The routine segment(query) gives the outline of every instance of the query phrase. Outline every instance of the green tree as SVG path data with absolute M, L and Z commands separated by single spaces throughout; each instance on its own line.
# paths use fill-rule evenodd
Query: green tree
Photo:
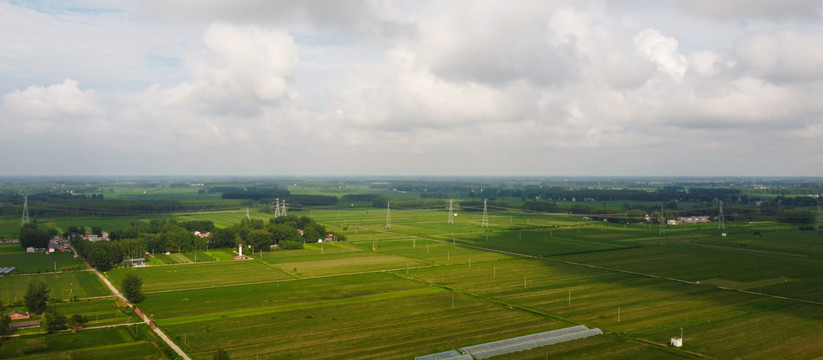
M 273 244 L 272 236 L 270 232 L 265 230 L 253 230 L 249 232 L 247 240 L 248 244 L 252 246 L 255 251 L 263 249 L 268 249 L 269 245 Z
M 72 326 L 81 326 L 85 324 L 88 320 L 89 319 L 85 316 L 80 314 L 74 314 L 69 320 L 69 324 Z
M 41 314 L 46 308 L 50 293 L 50 291 L 45 282 L 40 281 L 35 283 L 30 282 L 24 299 L 26 307 L 32 314 Z
M 52 305 L 47 307 L 43 316 L 43 320 L 45 324 L 46 332 L 53 333 L 59 330 L 67 329 L 67 321 L 66 316 L 57 311 L 56 306 Z
M 0 313 L 0 336 L 2 336 L 6 335 L 11 331 L 10 326 L 11 320 L 9 316 L 4 313 Z
M 103 247 L 95 245 L 88 258 L 89 263 L 94 267 L 100 271 L 104 272 L 109 270 L 112 266 L 107 255 L 106 251 Z
M 45 248 L 48 246 L 50 238 L 50 233 L 48 229 L 41 228 L 40 229 L 36 223 L 30 223 L 22 226 L 19 233 L 19 243 L 24 250 L 28 247 L 41 248 Z
M 225 350 L 221 348 L 216 351 L 213 357 L 213 360 L 230 360 L 230 356 L 229 355 Z
M 133 303 L 138 303 L 143 299 L 142 290 L 142 279 L 132 272 L 128 272 L 125 276 L 122 281 L 121 286 L 123 290 L 124 295 L 127 299 Z

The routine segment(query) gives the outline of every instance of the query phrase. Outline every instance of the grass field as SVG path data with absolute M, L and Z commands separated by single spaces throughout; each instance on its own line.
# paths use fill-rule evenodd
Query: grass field
M 122 327 L 83 330 L 75 333 L 68 332 L 46 335 L 42 334 L 22 336 L 17 338 L 6 339 L 3 343 L 0 353 L 0 359 L 23 359 L 27 360 L 66 359 L 108 359 L 135 360 L 164 358 L 164 354 L 159 348 L 159 342 L 151 332 L 147 325 L 137 325 L 130 328 Z
M 16 267 L 16 269 L 12 274 L 28 273 L 47 272 L 58 270 L 66 266 L 75 267 L 82 264 L 75 259 L 71 253 L 66 253 L 58 251 L 51 253 L 27 253 L 21 248 L 19 244 L 2 244 L 0 247 L 0 267 Z
M 84 324 L 88 327 L 136 322 L 141 321 L 138 317 L 132 313 L 124 312 L 118 303 L 115 299 L 96 299 L 92 300 L 84 300 L 58 303 L 58 311 L 69 318 L 75 314 L 85 315 L 88 319 L 88 323 Z
M 62 300 L 76 297 L 81 298 L 111 295 L 109 291 L 92 272 L 84 271 L 75 271 L 71 272 L 67 272 L 48 274 L 18 275 L 0 277 L 0 299 L 5 304 L 13 304 L 22 301 L 25 295 L 29 282 L 44 281 L 50 290 L 50 297 Z

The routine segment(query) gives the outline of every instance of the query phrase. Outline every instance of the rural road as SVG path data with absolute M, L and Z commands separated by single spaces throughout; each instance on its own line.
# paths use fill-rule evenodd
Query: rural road
M 140 313 L 138 313 L 147 325 L 149 325 L 160 338 L 164 341 L 179 355 L 185 360 L 190 360 L 186 353 L 170 339 L 161 329 L 157 327 L 152 325 L 148 317 Z M 103 282 L 110 290 L 114 295 L 121 299 L 124 303 L 133 308 L 133 304 L 129 302 L 109 280 L 98 271 L 95 268 L 94 272 Z

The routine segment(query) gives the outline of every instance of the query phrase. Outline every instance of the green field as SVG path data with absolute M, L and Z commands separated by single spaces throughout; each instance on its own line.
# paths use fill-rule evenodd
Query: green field
M 0 299 L 5 304 L 12 304 L 23 301 L 29 282 L 44 281 L 47 285 L 51 292 L 49 297 L 61 300 L 71 299 L 75 297 L 81 298 L 103 296 L 111 295 L 109 291 L 92 272 L 86 271 L 75 271 L 71 272 L 66 272 L 50 274 L 16 275 L 0 277 Z
M 28 360 L 53 359 L 120 359 L 124 360 L 153 359 L 164 358 L 163 352 L 159 348 L 159 342 L 146 324 L 137 326 L 82 330 L 76 333 L 66 332 L 48 335 L 28 335 L 4 340 L 0 353 L 0 359 L 24 359 Z
M 78 262 L 71 253 L 57 251 L 53 253 L 27 253 L 21 248 L 19 244 L 2 244 L 0 247 L 0 267 L 16 267 L 16 270 L 10 274 L 31 273 L 48 272 L 62 269 L 64 267 L 73 267 L 82 266 L 82 263 Z
M 317 359 L 326 358 L 401 359 L 580 324 L 604 330 L 604 335 L 503 356 L 494 359 L 635 359 L 690 358 L 814 359 L 823 355 L 823 326 L 823 236 L 772 222 L 727 226 L 724 237 L 714 224 L 667 226 L 663 235 L 657 226 L 586 221 L 577 216 L 504 211 L 489 213 L 489 228 L 480 228 L 481 213 L 459 212 L 454 224 L 448 224 L 445 210 L 391 210 L 391 228 L 387 230 L 385 209 L 355 207 L 347 210 L 314 209 L 297 213 L 310 216 L 337 234 L 345 234 L 349 241 L 306 245 L 304 249 L 254 253 L 251 260 L 232 260 L 232 249 L 213 249 L 196 253 L 156 254 L 149 267 L 111 270 L 106 274 L 117 287 L 128 270 L 142 277 L 145 298 L 138 306 L 194 359 L 210 359 L 216 349 L 225 348 L 234 359 Z M 28 279 L 43 279 L 62 296 L 84 290 L 84 297 L 108 294 L 89 272 L 0 277 L 0 298 L 7 304 L 22 296 Z M 60 304 L 66 313 L 97 314 L 99 325 L 132 321 L 110 299 Z M 82 359 L 96 348 L 130 349 L 135 353 L 159 354 L 151 341 L 125 338 L 110 343 L 83 344 L 60 350 Z M 246 212 L 182 215 L 176 219 L 207 219 L 224 226 L 236 223 Z M 685 342 L 681 350 L 666 344 L 683 329 Z M 268 214 L 256 213 L 255 218 L 267 219 Z M 82 282 L 88 289 L 73 287 Z

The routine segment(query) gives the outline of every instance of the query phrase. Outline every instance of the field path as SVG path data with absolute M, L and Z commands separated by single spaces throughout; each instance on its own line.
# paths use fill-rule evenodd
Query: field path
M 149 325 L 158 336 L 165 342 L 179 355 L 185 360 L 191 360 L 183 350 L 172 341 L 162 330 L 151 323 L 148 317 L 138 312 L 138 313 L 147 325 Z M 120 298 L 122 301 L 130 307 L 134 308 L 134 305 L 128 301 L 110 281 L 101 273 L 95 269 L 94 272 L 116 297 Z

